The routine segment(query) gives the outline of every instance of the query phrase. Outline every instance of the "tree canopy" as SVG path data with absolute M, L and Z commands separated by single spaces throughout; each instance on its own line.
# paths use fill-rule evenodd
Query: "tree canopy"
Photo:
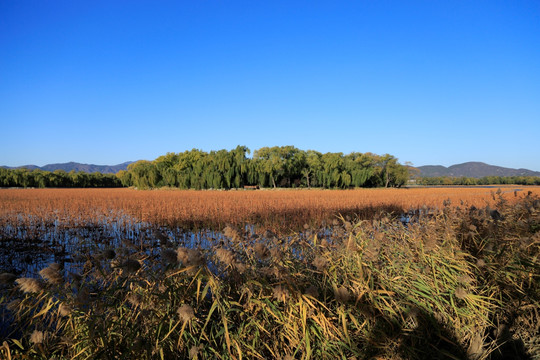
M 234 149 L 205 152 L 197 149 L 176 153 L 167 153 L 152 161 L 143 160 L 130 164 L 127 169 L 114 174 L 91 173 L 57 170 L 51 172 L 38 169 L 32 170 L 24 168 L 12 169 L 0 168 L 0 187 L 82 187 L 127 187 L 132 186 L 142 189 L 169 187 L 184 189 L 223 189 L 240 188 L 244 186 L 306 188 L 310 187 L 344 189 L 358 187 L 400 187 L 406 184 L 411 177 L 417 185 L 484 185 L 503 184 L 540 185 L 540 177 L 516 176 L 510 177 L 490 176 L 482 178 L 421 177 L 416 169 L 408 164 L 403 165 L 399 163 L 397 158 L 389 154 L 380 155 L 354 152 L 346 155 L 342 153 L 323 153 L 313 150 L 304 151 L 293 146 L 263 147 L 254 151 L 252 157 L 248 157 L 252 152 L 245 146 L 238 146 Z
M 52 171 L 46 171 L 38 169 L 32 170 L 24 168 L 10 169 L 0 168 L 0 187 L 31 187 L 42 188 L 49 187 L 72 188 L 103 187 L 119 187 L 123 185 L 117 174 L 104 174 L 97 172 L 92 173 L 58 170 Z
M 311 187 L 334 188 L 367 187 L 400 187 L 408 181 L 408 170 L 394 156 L 387 154 L 381 156 L 370 153 L 353 153 L 346 155 L 342 153 L 323 153 L 313 150 L 304 151 L 293 146 L 284 146 L 264 147 L 254 151 L 252 159 L 248 157 L 250 150 L 244 146 L 238 146 L 234 149 L 206 152 L 196 149 L 179 153 L 168 153 L 152 161 L 139 161 L 129 165 L 127 171 L 117 174 L 124 186 L 134 186 L 140 189 L 156 188 L 166 186 L 184 189 L 221 189 L 240 188 L 247 185 L 257 185 L 261 187 Z

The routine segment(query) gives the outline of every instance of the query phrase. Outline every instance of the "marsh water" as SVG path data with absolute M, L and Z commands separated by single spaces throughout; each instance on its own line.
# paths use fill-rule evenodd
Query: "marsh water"
M 6 272 L 25 277 L 37 277 L 40 270 L 52 263 L 60 264 L 67 272 L 80 268 L 83 263 L 107 250 L 112 250 L 121 255 L 137 253 L 153 258 L 157 257 L 164 248 L 175 249 L 179 247 L 194 248 L 208 250 L 215 246 L 226 246 L 228 239 L 222 232 L 207 229 L 194 231 L 181 228 L 158 227 L 126 216 L 112 216 L 90 224 L 66 224 L 59 220 L 47 223 L 34 219 L 30 221 L 21 219 L 18 225 L 4 225 L 0 234 L 0 273 Z M 276 236 L 270 231 L 258 232 L 255 226 L 247 225 L 238 231 L 246 245 L 256 242 L 267 242 Z M 331 243 L 334 229 L 329 228 L 316 231 L 306 230 L 296 234 L 295 239 L 307 239 L 316 233 L 319 239 L 325 239 Z M 282 241 L 289 241 L 292 237 L 280 237 Z M 298 250 L 298 256 L 302 256 Z
M 219 239 L 220 234 L 209 230 L 200 232 L 185 231 L 179 228 L 173 229 L 158 228 L 131 218 L 124 216 L 107 219 L 103 219 L 93 224 L 75 226 L 63 224 L 59 220 L 48 224 L 37 222 L 26 225 L 13 226 L 9 225 L 4 227 L 0 239 L 0 272 L 8 272 L 23 276 L 36 276 L 41 269 L 51 263 L 58 263 L 67 270 L 86 261 L 90 257 L 102 251 L 109 249 L 117 251 L 121 249 L 133 252 L 142 251 L 150 255 L 159 251 L 165 241 L 181 246 L 192 247 L 209 247 L 215 239 Z

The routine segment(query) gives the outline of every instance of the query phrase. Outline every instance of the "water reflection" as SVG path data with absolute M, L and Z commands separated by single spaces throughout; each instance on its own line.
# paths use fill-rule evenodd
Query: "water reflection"
M 111 215 L 100 219 L 91 224 L 71 219 L 67 221 L 56 220 L 48 223 L 34 218 L 20 218 L 17 226 L 7 224 L 3 226 L 0 232 L 0 273 L 7 272 L 26 277 L 37 277 L 40 270 L 52 263 L 58 263 L 68 272 L 74 272 L 82 267 L 85 262 L 108 249 L 119 250 L 124 256 L 133 253 L 144 253 L 150 258 L 158 258 L 163 247 L 175 249 L 180 246 L 208 250 L 216 246 L 228 249 L 231 241 L 221 232 L 208 229 L 196 231 L 190 231 L 180 228 L 157 227 L 151 224 L 138 221 L 128 216 Z M 258 235 L 255 225 L 248 225 L 240 229 L 243 247 L 247 248 L 257 242 L 275 246 L 286 243 L 294 256 L 302 259 L 305 246 L 312 241 L 314 235 L 331 243 L 334 229 L 323 229 L 317 232 L 308 230 L 290 237 L 282 237 L 276 242 L 275 234 L 267 231 Z

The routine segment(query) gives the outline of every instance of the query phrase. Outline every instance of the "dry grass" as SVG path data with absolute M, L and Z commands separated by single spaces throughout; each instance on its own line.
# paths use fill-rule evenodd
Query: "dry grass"
M 453 206 L 472 206 L 481 207 L 494 204 L 493 193 L 496 189 L 478 187 L 474 188 L 447 188 L 375 189 L 340 190 L 289 190 L 267 191 L 209 191 L 175 190 L 140 191 L 129 189 L 10 189 L 0 190 L 0 221 L 17 217 L 24 213 L 26 217 L 52 222 L 56 220 L 70 226 L 109 219 L 112 213 L 119 216 L 125 214 L 143 222 L 172 227 L 180 226 L 191 229 L 214 228 L 222 229 L 228 224 L 238 225 L 255 224 L 262 228 L 277 231 L 300 230 L 306 222 L 311 226 L 320 226 L 334 219 L 337 214 L 354 215 L 359 219 L 371 219 L 379 211 L 398 213 L 423 207 L 442 208 L 447 201 Z M 501 187 L 503 196 L 511 201 L 514 197 L 513 190 L 517 188 L 540 195 L 540 189 L 536 187 Z

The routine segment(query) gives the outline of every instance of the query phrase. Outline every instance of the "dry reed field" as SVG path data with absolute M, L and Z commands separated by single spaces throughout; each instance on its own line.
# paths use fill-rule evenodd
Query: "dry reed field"
M 447 202 L 453 206 L 471 206 L 482 207 L 494 203 L 493 194 L 500 188 L 504 197 L 510 199 L 515 197 L 514 190 L 540 194 L 539 187 L 508 186 L 494 188 L 478 187 L 387 189 L 326 190 L 233 191 L 156 190 L 152 191 L 140 191 L 129 189 L 9 189 L 0 191 L 0 220 L 24 216 L 69 224 L 99 221 L 116 213 L 120 216 L 128 215 L 139 221 L 166 226 L 177 226 L 189 228 L 222 228 L 228 224 L 238 225 L 251 224 L 268 229 L 281 232 L 301 229 L 306 224 L 320 226 L 323 222 L 335 219 L 338 214 L 353 215 L 361 219 L 370 219 L 381 211 L 400 213 L 423 208 L 440 208 Z
M 540 189 L 517 186 L 496 188 L 434 188 L 353 190 L 199 191 L 108 189 L 0 190 L 0 359 L 451 359 L 540 359 Z

